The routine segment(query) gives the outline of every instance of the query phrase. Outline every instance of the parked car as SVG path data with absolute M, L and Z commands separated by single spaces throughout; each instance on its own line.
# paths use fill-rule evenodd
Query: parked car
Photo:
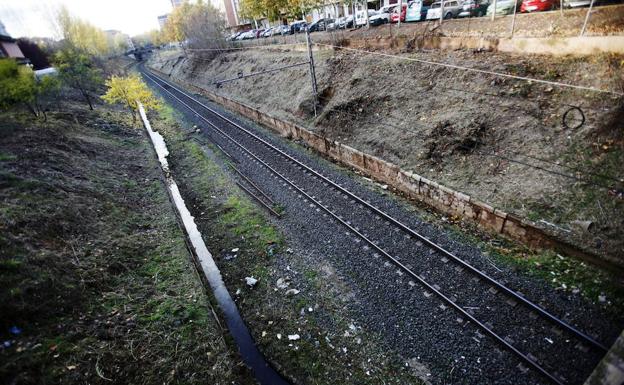
M 408 22 L 421 21 L 426 19 L 427 12 L 432 2 L 426 2 L 423 0 L 415 0 L 410 2 L 407 9 L 405 20 Z
M 350 28 L 352 27 L 352 23 L 353 17 L 351 16 L 343 16 L 345 17 L 340 17 L 334 20 L 334 22 L 327 25 L 327 30 L 333 30 Z
M 309 32 L 313 32 L 324 31 L 326 30 L 327 25 L 334 22 L 334 19 L 329 18 L 325 19 L 326 18 L 322 18 L 309 25 Z
M 487 13 L 487 9 L 489 5 L 489 0 L 468 0 L 463 3 L 461 12 L 458 15 L 458 17 L 482 17 Z
M 513 13 L 515 8 L 520 4 L 521 0 L 497 0 L 496 5 L 496 15 L 507 15 Z M 494 3 L 491 3 L 487 9 L 487 15 L 491 15 L 494 11 Z
M 390 22 L 390 16 L 394 9 L 398 7 L 398 5 L 390 5 L 382 7 L 371 16 L 369 11 L 369 24 L 373 26 L 384 24 Z
M 301 20 L 299 21 L 294 21 L 294 22 L 290 24 L 290 32 L 288 33 L 292 34 L 302 32 L 304 31 L 306 26 L 307 26 L 307 22 L 305 20 Z
M 254 39 L 256 35 L 257 30 L 248 30 L 241 34 L 237 39 L 238 40 L 245 40 Z
M 363 9 L 364 10 L 356 10 L 356 22 L 355 20 L 356 27 L 360 27 L 366 25 L 367 23 L 366 18 L 366 14 L 367 10 Z M 370 19 L 377 14 L 377 11 L 368 9 L 368 14 L 369 22 L 370 24 Z
M 232 41 L 237 40 L 237 39 L 240 35 L 244 33 L 245 32 L 241 31 L 234 34 L 233 34 L 227 38 L 226 37 L 226 41 Z
M 354 19 L 353 15 L 350 15 L 346 17 L 344 21 L 344 26 L 342 25 L 339 27 L 343 29 L 354 28 Z
M 278 34 L 285 35 L 290 33 L 290 27 L 287 25 L 281 25 L 277 27 L 276 28 L 276 34 Z
M 455 18 L 460 13 L 462 9 L 462 5 L 459 1 L 455 0 L 449 1 L 444 1 L 444 9 L 443 7 L 444 15 L 444 19 Z M 426 20 L 431 20 L 440 19 L 441 13 L 442 11 L 441 2 L 434 2 L 431 6 L 427 12 Z
M 274 36 L 276 34 L 278 34 L 277 29 L 277 27 L 272 27 L 267 29 L 262 33 L 262 37 L 266 38 Z
M 559 6 L 559 0 L 523 0 L 519 11 L 524 13 L 529 12 L 546 11 L 553 10 Z
M 337 18 L 332 22 L 327 24 L 326 26 L 326 30 L 329 31 L 335 30 L 338 29 L 339 20 L 342 18 Z
M 402 4 L 401 10 L 399 14 L 399 10 L 398 6 L 393 9 L 393 11 L 390 16 L 390 22 L 392 23 L 396 23 L 399 21 L 399 17 L 401 22 L 405 22 L 407 7 L 409 6 L 406 4 Z
M 563 5 L 564 8 L 575 8 L 589 6 L 591 2 L 591 0 L 564 0 Z M 598 1 L 594 1 L 594 5 L 596 5 L 600 3 Z

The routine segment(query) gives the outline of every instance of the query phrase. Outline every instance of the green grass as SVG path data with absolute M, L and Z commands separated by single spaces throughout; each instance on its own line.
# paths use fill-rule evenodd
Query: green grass
M 0 161 L 9 161 L 16 160 L 17 158 L 17 156 L 10 154 L 0 153 Z
M 12 173 L 4 172 L 0 175 L 1 224 L 0 247 L 0 335 L 3 341 L 9 338 L 5 331 L 15 324 L 24 330 L 11 348 L 0 351 L 0 383 L 99 383 L 101 373 L 115 383 L 215 383 L 221 381 L 248 384 L 252 382 L 224 338 L 211 309 L 210 298 L 206 296 L 190 258 L 149 143 L 139 130 L 122 125 L 128 119 L 102 107 L 95 111 L 80 111 L 82 125 L 56 119 L 52 114 L 46 125 L 33 130 L 14 129 L 10 137 L 0 140 L 0 160 L 11 163 Z M 118 126 L 110 132 L 90 125 L 91 119 L 103 119 Z M 82 151 L 97 153 L 95 157 L 85 156 Z M 24 146 L 37 151 L 25 152 Z

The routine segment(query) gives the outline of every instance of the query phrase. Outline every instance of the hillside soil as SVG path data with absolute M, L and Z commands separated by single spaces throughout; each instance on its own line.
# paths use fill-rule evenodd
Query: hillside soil
M 142 128 L 132 126 L 127 112 L 99 105 L 92 111 L 71 95 L 63 95 L 62 101 L 53 107 L 44 123 L 17 109 L 0 113 L 0 303 L 0 384 L 145 384 L 168 383 L 253 384 L 253 380 L 226 336 L 196 273 L 168 197 L 155 154 Z
M 623 57 L 611 55 L 557 58 L 472 51 L 389 51 L 400 56 L 391 58 L 362 53 L 323 50 L 314 52 L 319 93 L 319 116 L 313 117 L 313 100 L 307 67 L 298 67 L 226 83 L 217 88 L 214 81 L 305 61 L 308 54 L 299 50 L 255 49 L 222 53 L 211 59 L 203 56 L 186 57 L 179 51 L 160 51 L 149 64 L 176 79 L 183 80 L 255 107 L 272 115 L 302 124 L 314 131 L 390 162 L 508 212 L 521 216 L 601 255 L 607 255 L 624 263 L 624 220 L 623 177 L 621 166 L 624 162 L 624 107 L 621 97 L 610 93 L 582 90 L 500 77 L 427 64 L 406 59 L 427 60 L 619 92 L 624 84 Z M 583 123 L 578 110 L 572 106 L 579 107 L 585 118 Z M 589 222 L 588 230 L 581 226 Z

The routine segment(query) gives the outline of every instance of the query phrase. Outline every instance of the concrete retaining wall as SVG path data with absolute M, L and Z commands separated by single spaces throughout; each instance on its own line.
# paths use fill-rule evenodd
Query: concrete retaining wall
M 283 136 L 295 140 L 301 140 L 319 153 L 335 161 L 351 167 L 376 180 L 392 186 L 410 198 L 423 202 L 445 214 L 458 216 L 475 223 L 482 228 L 522 243 L 534 249 L 547 248 L 578 257 L 599 266 L 624 271 L 624 267 L 618 261 L 607 256 L 598 255 L 578 245 L 574 245 L 562 239 L 561 235 L 539 227 L 529 220 L 502 211 L 462 193 L 451 189 L 417 174 L 403 170 L 398 166 L 338 142 L 323 137 L 297 124 L 274 117 L 255 108 L 222 96 L 214 94 L 200 87 L 177 80 L 176 82 L 186 88 L 203 95 L 231 110 L 267 127 Z M 153 70 L 167 78 L 168 74 Z

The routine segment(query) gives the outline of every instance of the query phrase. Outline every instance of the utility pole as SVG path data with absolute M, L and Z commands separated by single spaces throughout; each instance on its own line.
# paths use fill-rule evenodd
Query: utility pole
M 517 6 L 514 6 L 512 21 L 511 26 L 511 37 L 513 37 L 515 27 L 516 13 L 517 13 L 516 10 Z
M 494 0 L 493 3 L 493 10 L 491 20 L 494 21 L 495 19 L 496 14 L 497 0 Z
M 440 24 L 442 24 L 444 17 L 444 0 L 441 0 L 440 5 Z M 493 1 L 496 2 L 496 0 Z
M 366 21 L 366 27 L 369 28 L 370 28 L 369 19 L 368 8 L 367 1 L 369 0 L 364 0 L 364 5 Z
M 323 15 L 324 19 L 323 24 L 323 30 L 325 30 L 326 32 L 327 16 L 327 7 L 325 2 L 323 2 Z
M 311 79 L 312 85 L 313 97 L 314 95 L 313 102 L 314 116 L 317 117 L 317 103 L 318 99 L 317 84 L 315 73 L 314 61 L 312 52 L 310 35 L 308 26 L 305 27 L 306 36 L 306 40 L 309 58 L 310 72 Z
M 583 36 L 585 32 L 586 28 L 587 25 L 590 18 L 590 14 L 591 14 L 594 2 L 594 0 L 591 0 L 589 9 L 588 9 L 584 23 L 581 31 L 580 36 Z
M 402 10 L 403 0 L 399 0 L 399 4 L 398 7 L 399 11 L 398 15 L 399 15 L 398 19 L 398 23 L 397 28 L 399 28 L 401 24 L 401 14 Z M 390 18 L 392 17 L 391 15 Z

